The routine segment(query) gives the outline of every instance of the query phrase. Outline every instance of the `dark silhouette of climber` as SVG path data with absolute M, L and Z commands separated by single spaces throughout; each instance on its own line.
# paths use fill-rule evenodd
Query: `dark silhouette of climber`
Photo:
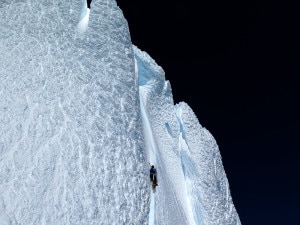
M 154 169 L 154 165 L 152 165 L 150 171 L 150 179 L 152 182 L 153 189 L 154 188 L 157 186 L 158 186 L 157 181 L 157 172 L 155 168 Z
M 90 5 L 92 0 L 87 0 L 87 7 L 90 8 Z

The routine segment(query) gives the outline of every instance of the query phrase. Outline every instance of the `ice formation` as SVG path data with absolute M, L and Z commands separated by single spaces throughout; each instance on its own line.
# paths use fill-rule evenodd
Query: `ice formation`
M 153 164 L 157 165 L 158 171 L 158 181 L 163 188 L 157 188 L 159 191 L 154 192 L 151 199 L 150 216 L 150 224 L 174 224 L 207 225 L 236 225 L 241 224 L 230 195 L 229 186 L 222 163 L 220 154 L 217 143 L 208 130 L 201 126 L 198 120 L 190 107 L 184 101 L 174 106 L 170 83 L 165 80 L 164 72 L 146 52 L 143 52 L 134 46 L 140 88 L 141 108 L 143 122 L 145 141 L 147 152 L 147 159 Z
M 37 0 L 23 1 L 1 1 L 0 6 L 0 132 L 0 216 L 2 224 L 90 224 L 137 224 L 145 224 L 147 220 L 149 192 L 148 188 L 139 105 L 138 88 L 136 80 L 133 52 L 127 23 L 115 1 L 93 1 L 93 7 L 85 34 L 78 32 L 77 27 L 81 20 L 82 11 L 86 8 L 86 1 Z
M 231 199 L 228 184 L 216 142 L 207 130 L 201 126 L 191 109 L 184 102 L 174 106 L 170 84 L 165 80 L 163 70 L 144 52 L 132 45 L 127 23 L 115 0 L 93 0 L 91 10 L 87 8 L 86 0 L 0 0 L 0 189 L 0 225 L 72 224 L 133 225 L 151 224 L 199 224 L 204 225 L 241 224 Z M 149 163 L 157 165 L 159 176 L 159 186 L 156 191 L 151 191 L 148 174 Z

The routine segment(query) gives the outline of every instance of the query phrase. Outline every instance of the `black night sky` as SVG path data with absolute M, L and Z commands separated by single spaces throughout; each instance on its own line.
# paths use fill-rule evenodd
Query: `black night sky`
M 147 52 L 166 72 L 166 78 L 171 84 L 175 103 L 183 101 L 191 106 L 198 118 L 200 123 L 210 131 L 218 143 L 234 203 L 243 225 L 299 225 L 300 183 L 299 137 L 300 113 L 299 74 L 300 70 L 299 55 L 299 7 L 293 1 L 249 0 L 242 1 L 234 0 L 195 1 L 185 0 L 116 0 L 129 24 L 132 42 L 142 50 Z

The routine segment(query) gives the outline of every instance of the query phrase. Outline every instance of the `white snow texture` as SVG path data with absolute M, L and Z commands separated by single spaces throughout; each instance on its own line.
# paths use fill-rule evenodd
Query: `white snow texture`
M 165 81 L 164 72 L 149 55 L 132 45 L 127 23 L 115 0 L 92 0 L 91 10 L 87 9 L 86 0 L 0 0 L 0 225 L 122 225 L 175 225 L 193 224 L 206 225 L 237 225 L 241 224 L 231 198 L 228 183 L 217 144 L 211 134 L 200 125 L 192 110 L 184 103 L 174 104 L 169 82 Z M 158 173 L 158 187 L 153 191 L 149 178 L 149 163 L 156 166 Z

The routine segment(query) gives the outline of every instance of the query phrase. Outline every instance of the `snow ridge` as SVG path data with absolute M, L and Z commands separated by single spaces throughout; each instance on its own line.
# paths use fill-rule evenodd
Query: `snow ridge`
M 147 123 L 143 123 L 146 148 L 150 164 L 155 163 L 158 169 L 159 185 L 154 194 L 154 199 L 151 200 L 159 203 L 152 214 L 157 222 L 157 224 L 178 224 L 221 225 L 226 224 L 233 225 L 237 225 L 241 224 L 230 195 L 228 181 L 223 167 L 219 150 L 215 140 L 208 130 L 202 127 L 195 115 L 188 105 L 184 102 L 174 105 L 170 84 L 169 82 L 164 80 L 164 74 L 159 75 L 157 67 L 153 63 L 148 54 L 134 48 L 138 70 L 140 82 L 140 96 L 143 109 L 146 113 L 142 115 L 144 121 L 147 120 Z M 150 138 L 154 140 L 156 144 L 155 149 L 147 144 Z M 177 223 L 172 221 L 172 219 L 177 220 Z M 164 211 L 168 208 L 168 212 Z

